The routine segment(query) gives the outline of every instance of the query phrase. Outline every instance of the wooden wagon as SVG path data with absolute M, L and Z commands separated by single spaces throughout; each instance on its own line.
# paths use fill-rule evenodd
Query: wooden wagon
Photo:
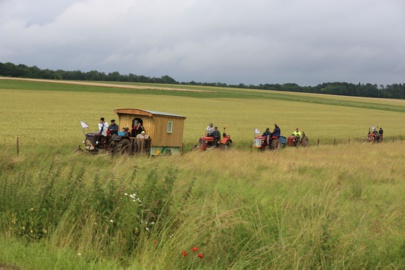
M 179 115 L 169 113 L 137 109 L 132 109 L 129 108 L 125 109 L 116 109 L 115 111 L 119 118 L 119 125 L 120 129 L 127 127 L 130 129 L 135 126 L 140 122 L 143 126 L 147 135 L 150 137 L 150 143 L 146 149 L 150 155 L 162 155 L 177 154 L 182 151 L 183 143 L 183 139 L 184 121 L 186 117 Z M 136 153 L 140 150 L 136 148 L 136 137 L 130 137 L 131 144 L 130 149 L 130 153 Z

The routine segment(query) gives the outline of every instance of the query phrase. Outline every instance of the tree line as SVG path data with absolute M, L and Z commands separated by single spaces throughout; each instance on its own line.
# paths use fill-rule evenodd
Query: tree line
M 282 91 L 312 93 L 338 95 L 382 98 L 405 99 L 405 83 L 386 85 L 380 85 L 367 83 L 363 84 L 360 83 L 356 84 L 344 82 L 331 82 L 319 84 L 315 86 L 300 86 L 294 83 L 276 84 L 272 84 L 246 85 L 242 83 L 235 85 L 223 83 L 205 83 L 191 81 L 189 82 L 179 82 L 167 75 L 158 78 L 132 74 L 123 75 L 116 71 L 108 73 L 101 72 L 94 70 L 88 72 L 76 71 L 53 70 L 45 69 L 41 69 L 36 66 L 30 67 L 22 64 L 4 63 L 0 63 L 0 76 L 61 80 L 77 80 L 100 81 L 138 82 L 147 83 L 178 84 L 223 87 L 229 87 L 251 89 L 256 89 Z

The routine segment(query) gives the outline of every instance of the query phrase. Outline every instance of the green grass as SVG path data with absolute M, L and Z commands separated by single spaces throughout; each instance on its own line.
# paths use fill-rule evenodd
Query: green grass
M 404 266 L 403 205 L 404 189 L 402 164 L 405 160 L 403 153 L 397 149 L 404 146 L 400 144 L 361 145 L 335 147 L 329 146 L 309 149 L 288 149 L 284 151 L 263 153 L 242 151 L 194 152 L 175 157 L 149 158 L 111 157 L 107 155 L 68 154 L 56 155 L 47 149 L 17 157 L 3 154 L 1 158 L 1 230 L 7 239 L 18 239 L 17 243 L 26 243 L 28 253 L 42 245 L 43 250 L 36 256 L 45 256 L 47 250 L 53 251 L 74 269 L 82 269 L 83 257 L 89 264 L 107 260 L 116 268 L 176 269 L 183 268 L 235 269 L 324 268 L 330 269 L 365 268 L 400 269 Z M 26 258 L 16 254 L 14 259 L 4 259 L 8 264 L 25 263 Z M 384 166 L 380 166 L 380 156 L 384 156 Z M 200 251 L 195 253 L 191 250 L 196 245 Z M 186 258 L 181 254 L 184 250 L 189 254 Z M 197 257 L 198 253 L 204 254 L 203 260 Z M 301 158 L 290 158 L 297 153 Z M 52 262 L 51 256 L 49 268 L 53 269 Z
M 173 85 L 124 83 L 113 83 L 119 85 L 154 87 L 159 87 L 189 90 L 201 90 L 201 92 L 183 91 L 171 91 L 155 89 L 153 90 L 148 89 L 120 88 L 111 86 L 112 83 L 95 82 L 106 85 L 102 87 L 97 86 L 66 84 L 47 82 L 24 81 L 12 80 L 0 80 L 0 89 L 19 90 L 61 91 L 76 92 L 105 93 L 144 95 L 178 96 L 205 99 L 231 98 L 250 99 L 268 99 L 285 101 L 301 102 L 328 105 L 341 106 L 366 109 L 387 111 L 400 112 L 405 112 L 405 102 L 399 105 L 393 104 L 385 104 L 366 101 L 370 99 L 365 99 L 361 101 L 356 101 L 360 98 L 353 98 L 344 100 L 339 97 L 328 96 L 324 97 L 314 94 L 295 94 L 272 91 L 258 90 L 247 90 L 231 88 Z

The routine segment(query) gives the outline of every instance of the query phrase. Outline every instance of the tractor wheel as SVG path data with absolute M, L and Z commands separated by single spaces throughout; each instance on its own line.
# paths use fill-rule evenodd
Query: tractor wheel
M 225 145 L 224 143 L 222 146 L 223 149 L 228 149 L 232 147 L 232 142 L 231 141 L 227 141 Z
M 279 139 L 273 139 L 271 142 L 270 149 L 273 150 L 279 150 L 280 148 L 280 143 Z
M 308 137 L 305 137 L 302 139 L 301 146 L 305 147 L 308 146 L 309 142 L 309 141 Z
M 129 140 L 125 139 L 120 140 L 122 141 L 116 142 L 115 146 L 114 144 L 113 153 L 115 154 L 122 154 L 126 152 L 129 146 Z

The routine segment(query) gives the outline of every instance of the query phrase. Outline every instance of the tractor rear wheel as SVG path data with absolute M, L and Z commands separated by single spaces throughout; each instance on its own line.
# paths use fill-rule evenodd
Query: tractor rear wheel
M 271 142 L 270 149 L 273 150 L 279 150 L 280 148 L 280 143 L 279 139 L 273 139 Z
M 225 145 L 224 143 L 222 146 L 223 149 L 228 149 L 232 147 L 232 142 L 231 141 L 227 141 Z
M 302 140 L 301 145 L 304 147 L 308 146 L 309 142 L 309 141 L 308 137 L 305 136 Z

